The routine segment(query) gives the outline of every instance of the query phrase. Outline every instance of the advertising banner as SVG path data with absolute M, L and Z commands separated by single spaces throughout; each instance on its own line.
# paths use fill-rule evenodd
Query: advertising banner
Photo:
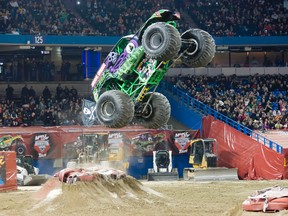
M 0 186 L 4 186 L 6 183 L 6 157 L 5 152 L 0 152 Z
M 199 137 L 199 131 L 175 131 L 174 136 L 174 143 L 175 145 L 178 149 L 180 154 L 182 153 L 186 153 L 190 144 L 190 141 Z
M 0 154 L 0 191 L 12 190 L 16 190 L 17 188 L 17 178 L 16 157 L 16 153 L 13 151 L 1 151 Z
M 137 158 L 136 161 L 140 161 L 137 167 L 145 157 L 149 158 L 153 156 L 153 151 L 162 150 L 172 151 L 172 155 L 184 154 L 183 150 L 189 141 L 199 136 L 199 130 L 189 131 L 157 130 L 133 127 L 129 127 L 118 129 L 112 129 L 100 126 L 82 127 L 84 126 L 65 126 L 61 127 L 38 127 L 16 128 L 4 128 L 0 137 L 0 149 L 14 152 L 18 155 L 32 155 L 36 166 L 40 169 L 40 174 L 46 173 L 52 175 L 58 170 L 64 168 L 69 161 L 85 162 L 118 161 L 126 163 L 132 158 Z M 150 162 L 146 165 L 150 167 Z

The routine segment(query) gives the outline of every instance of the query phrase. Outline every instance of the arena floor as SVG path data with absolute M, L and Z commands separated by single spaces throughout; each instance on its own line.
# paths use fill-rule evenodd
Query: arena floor
M 43 216 L 47 215 L 52 216 L 72 215 L 99 216 L 105 215 L 114 216 L 155 216 L 195 216 L 215 216 L 219 215 L 229 216 L 284 215 L 288 215 L 288 211 L 283 211 L 276 213 L 259 213 L 243 212 L 241 207 L 244 200 L 256 190 L 258 190 L 277 185 L 287 187 L 288 181 L 245 181 L 223 182 L 197 182 L 189 181 L 157 182 L 137 181 L 131 178 L 127 181 L 118 184 L 108 185 L 101 183 L 86 183 L 75 185 L 64 186 L 59 190 L 54 188 L 45 198 L 41 197 L 44 187 L 19 187 L 18 191 L 4 193 L 0 193 L 0 216 L 12 215 L 13 216 Z

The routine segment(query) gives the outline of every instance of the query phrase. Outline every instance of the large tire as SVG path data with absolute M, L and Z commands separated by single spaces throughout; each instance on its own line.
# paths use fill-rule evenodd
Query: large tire
M 16 142 L 15 150 L 17 155 L 26 155 L 27 148 L 26 147 L 22 142 L 18 142 L 17 144 Z
M 208 65 L 212 60 L 214 57 L 216 50 L 215 42 L 212 36 L 207 32 L 203 30 L 199 29 L 190 29 L 186 31 L 181 35 L 181 37 L 182 41 L 180 53 L 181 55 L 181 59 L 182 63 L 183 63 L 189 67 L 204 67 Z
M 150 25 L 144 32 L 142 39 L 142 45 L 144 49 L 144 52 L 150 57 L 157 60 L 164 61 L 170 60 L 174 58 L 178 53 L 180 51 L 181 45 L 181 37 L 179 32 L 176 28 L 169 24 L 167 24 L 163 22 L 158 22 Z
M 100 123 L 108 127 L 115 128 L 120 128 L 126 126 L 132 119 L 134 115 L 134 104 L 130 97 L 126 94 L 118 90 L 111 90 L 105 92 L 101 95 L 100 96 L 96 106 L 96 109 L 97 117 Z
M 156 92 L 154 93 L 153 93 L 152 97 L 148 103 L 146 109 L 143 114 L 136 116 L 135 115 L 136 122 L 140 124 L 146 128 L 156 129 L 165 126 L 170 118 L 171 112 L 171 108 L 170 104 L 168 100 L 163 94 Z M 141 107 L 144 107 L 149 99 L 152 93 L 147 93 L 143 100 L 143 106 Z

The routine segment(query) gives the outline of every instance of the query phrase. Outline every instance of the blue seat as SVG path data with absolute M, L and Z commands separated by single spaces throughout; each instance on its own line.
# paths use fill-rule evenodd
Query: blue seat
M 278 110 L 279 108 L 278 103 L 276 102 L 272 102 L 272 110 Z
M 278 90 L 276 90 L 271 93 L 274 95 L 276 95 L 274 96 L 278 98 L 280 94 L 280 91 Z

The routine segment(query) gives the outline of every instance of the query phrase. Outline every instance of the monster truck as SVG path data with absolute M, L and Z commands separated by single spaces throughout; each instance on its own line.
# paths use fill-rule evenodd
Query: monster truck
M 35 167 L 34 168 L 34 164 L 33 159 L 31 155 L 19 155 L 16 157 L 17 171 L 17 184 L 20 186 L 35 186 L 40 185 L 46 182 L 50 176 L 46 174 L 39 174 L 39 168 Z
M 18 135 L 17 136 L 5 135 L 1 137 L 0 138 L 0 150 L 9 151 L 14 151 L 18 154 L 16 155 L 25 155 L 27 149 L 24 143 L 24 141 L 22 137 Z
M 184 64 L 190 67 L 202 67 L 207 65 L 213 59 L 215 52 L 215 44 L 211 35 L 205 31 L 198 29 L 189 29 L 180 35 L 178 30 L 176 21 L 180 19 L 179 13 L 166 10 L 159 10 L 150 17 L 135 34 L 122 37 L 110 52 L 97 72 L 91 84 L 93 94 L 96 104 L 93 110 L 99 122 L 107 127 L 116 128 L 120 128 L 125 126 L 133 120 L 138 123 L 147 128 L 159 128 L 165 125 L 169 119 L 171 110 L 169 101 L 164 95 L 155 91 L 158 85 L 170 67 L 175 63 L 179 63 Z M 92 111 L 84 107 L 82 113 L 90 115 Z
M 145 153 L 159 148 L 164 149 L 166 149 L 165 134 L 161 133 L 156 134 L 152 134 L 148 132 L 147 132 L 134 137 L 131 139 L 131 143 L 134 148 L 134 151 L 137 152 Z

